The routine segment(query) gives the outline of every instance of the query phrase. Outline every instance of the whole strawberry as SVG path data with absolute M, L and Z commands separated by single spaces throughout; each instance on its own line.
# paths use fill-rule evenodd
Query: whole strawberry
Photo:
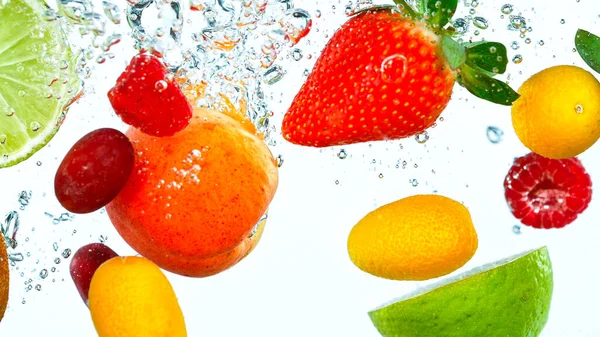
M 450 100 L 455 80 L 477 96 L 499 104 L 510 105 L 518 96 L 508 85 L 491 77 L 504 72 L 507 64 L 506 49 L 502 44 L 490 42 L 467 46 L 454 41 L 451 37 L 453 31 L 444 29 L 456 8 L 458 0 L 434 1 L 418 0 L 415 9 L 401 0 L 396 0 L 397 6 L 379 6 L 362 11 L 347 22 L 333 36 L 323 51 L 311 74 L 295 98 L 283 121 L 282 130 L 284 138 L 293 143 L 306 146 L 323 147 L 372 141 L 397 139 L 416 135 L 433 125 Z
M 170 136 L 186 127 L 190 122 L 192 115 L 192 108 L 176 82 L 169 76 L 169 72 L 160 60 L 156 56 L 149 54 L 139 54 L 134 56 L 130 63 L 118 79 L 116 85 L 108 93 L 108 97 L 116 113 L 126 123 L 139 129 L 146 134 L 159 137 Z

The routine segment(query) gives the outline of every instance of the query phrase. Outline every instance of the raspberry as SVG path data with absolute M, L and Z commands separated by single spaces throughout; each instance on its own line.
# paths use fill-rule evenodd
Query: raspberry
M 525 225 L 537 228 L 561 228 L 573 222 L 589 205 L 592 195 L 592 183 L 590 177 L 586 172 L 580 161 L 576 158 L 556 160 L 543 157 L 534 153 L 516 159 L 508 173 L 504 183 L 506 200 L 513 215 Z
M 160 137 L 170 136 L 183 129 L 189 124 L 192 116 L 192 108 L 176 82 L 169 76 L 169 72 L 163 64 L 156 56 L 149 54 L 139 54 L 134 56 L 130 63 L 118 79 L 115 86 L 108 93 L 108 97 L 116 113 L 127 124 L 137 128 L 148 135 Z

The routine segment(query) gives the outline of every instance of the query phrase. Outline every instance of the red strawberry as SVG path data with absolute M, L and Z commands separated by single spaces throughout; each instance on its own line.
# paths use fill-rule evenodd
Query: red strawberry
M 83 300 L 87 306 L 88 300 L 88 294 L 92 278 L 95 272 L 103 263 L 112 258 L 118 256 L 114 251 L 104 244 L 94 243 L 82 247 L 74 254 L 70 266 L 70 273 L 75 285 Z
M 124 122 L 139 129 L 146 134 L 159 137 L 170 136 L 183 129 L 189 124 L 192 116 L 192 109 L 178 85 L 169 74 L 168 70 L 158 58 L 150 54 L 138 54 L 133 58 L 128 66 L 118 79 L 115 86 L 108 93 L 108 97 L 115 111 Z
M 454 76 L 441 51 L 440 39 L 422 23 L 416 23 L 400 14 L 394 14 L 389 10 L 366 11 L 349 20 L 332 38 L 324 50 L 313 71 L 296 97 L 283 122 L 282 133 L 288 141 L 301 145 L 322 147 L 378 140 L 403 138 L 422 132 L 433 124 L 449 102 L 454 84 Z
M 446 27 L 456 9 L 457 1 L 442 1 L 428 3 L 429 8 L 414 8 L 401 0 L 396 0 L 397 6 L 378 6 L 361 12 L 346 22 L 333 36 L 323 51 L 312 72 L 295 98 L 283 121 L 282 132 L 285 139 L 299 145 L 323 147 L 372 141 L 397 139 L 416 135 L 433 125 L 450 100 L 455 80 L 476 96 L 499 104 L 510 105 L 519 97 L 507 84 L 488 76 L 493 73 L 505 73 L 507 62 L 506 49 L 501 43 L 489 42 L 466 45 L 452 40 L 452 29 Z
M 533 152 L 523 157 L 516 159 L 507 176 L 504 183 L 506 200 L 514 216 L 519 219 L 523 224 L 537 228 L 561 228 L 573 222 L 587 207 L 591 200 L 592 194 L 592 182 L 581 163 L 577 158 L 558 160 L 545 158 Z

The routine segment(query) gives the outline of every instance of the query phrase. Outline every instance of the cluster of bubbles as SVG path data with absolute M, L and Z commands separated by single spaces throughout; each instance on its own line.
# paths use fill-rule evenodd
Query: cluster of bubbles
M 272 146 L 274 141 L 268 134 L 275 130 L 268 120 L 273 114 L 266 101 L 264 86 L 272 85 L 280 81 L 287 72 L 276 62 L 284 52 L 291 53 L 295 59 L 303 58 L 301 50 L 293 49 L 310 30 L 313 21 L 307 11 L 294 7 L 291 0 L 194 0 L 184 3 L 179 0 L 130 0 L 126 10 L 126 17 L 138 50 L 151 50 L 161 56 L 179 84 L 195 105 L 219 110 L 234 108 L 247 114 L 259 131 L 266 135 Z

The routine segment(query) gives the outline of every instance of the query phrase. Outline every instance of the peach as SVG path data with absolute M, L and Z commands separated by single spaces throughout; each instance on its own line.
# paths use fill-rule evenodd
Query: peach
M 136 157 L 133 173 L 123 190 L 106 208 L 111 221 L 124 240 L 139 253 L 164 269 L 185 276 L 202 277 L 212 275 L 230 267 L 236 263 L 258 242 L 258 238 L 249 238 L 252 231 L 266 211 L 275 193 L 278 183 L 277 165 L 268 147 L 249 122 L 244 123 L 233 115 L 200 108 L 196 108 L 190 126 L 173 136 L 159 138 L 146 135 L 133 128 L 128 130 L 127 135 L 133 144 Z

